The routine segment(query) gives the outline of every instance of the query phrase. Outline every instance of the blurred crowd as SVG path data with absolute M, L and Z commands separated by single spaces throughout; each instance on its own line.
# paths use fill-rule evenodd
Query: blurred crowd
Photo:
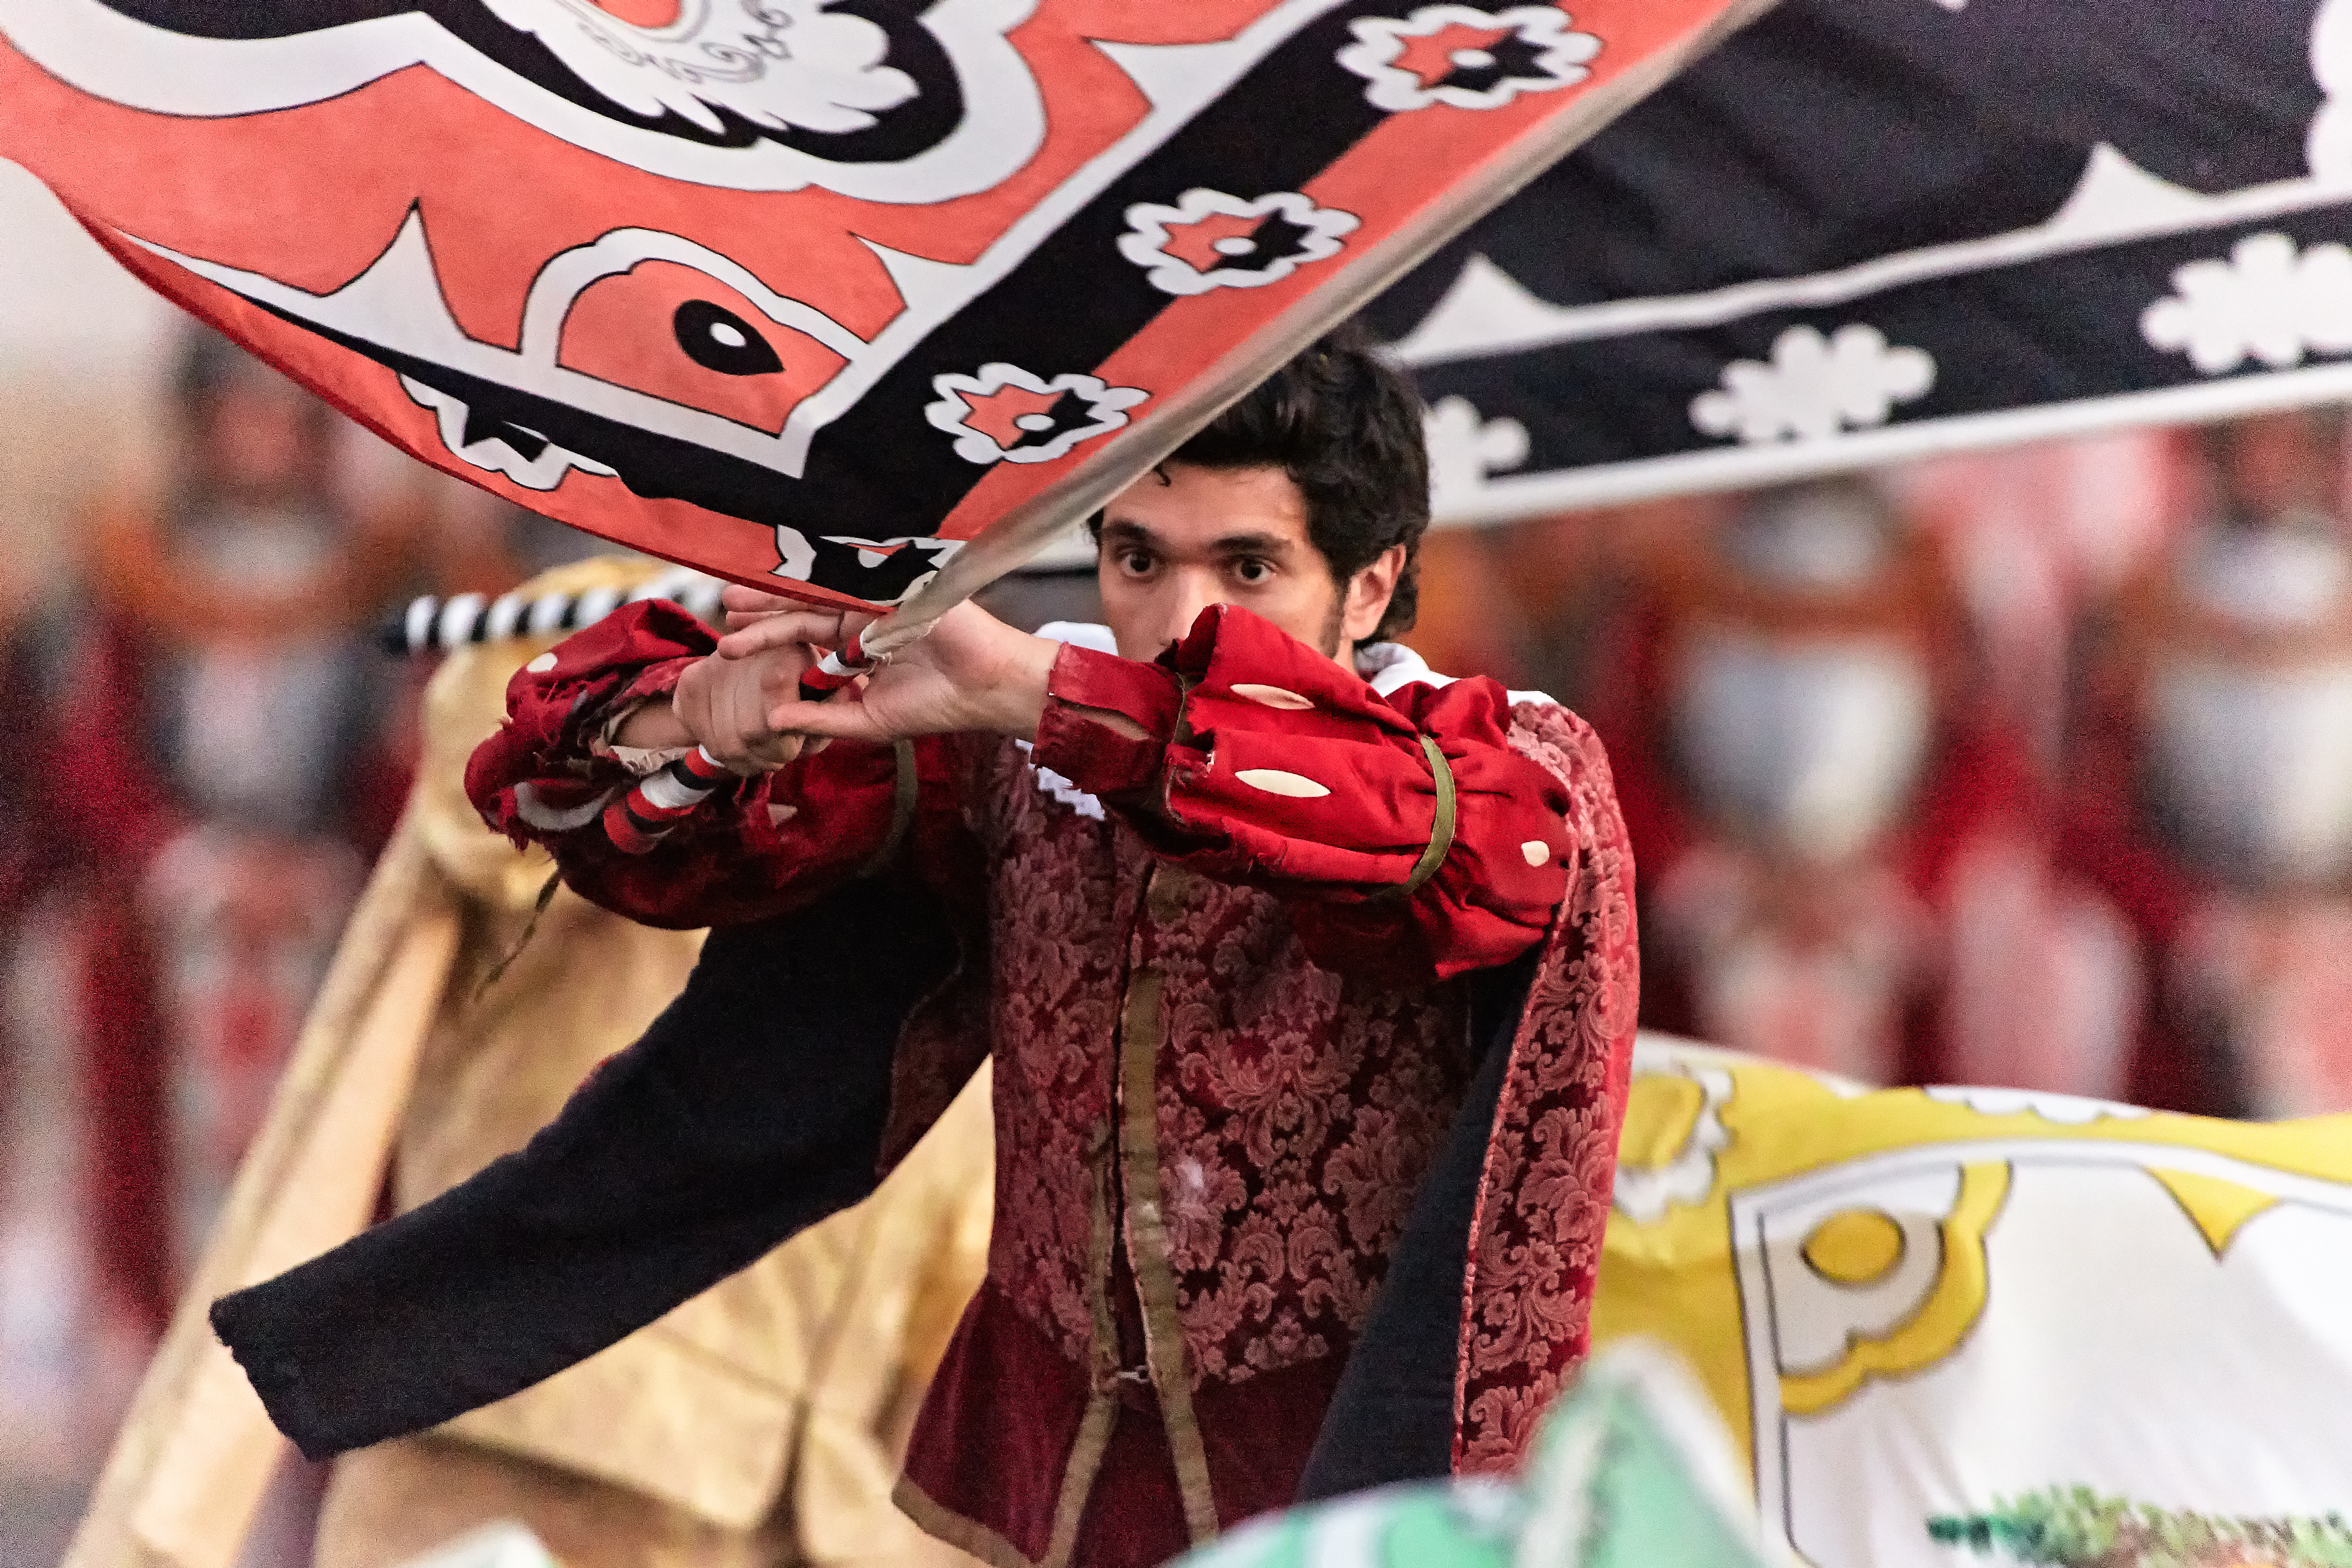
M 187 337 L 172 369 L 163 458 L 151 474 L 120 476 L 79 503 L 60 569 L 0 633 L 0 697 L 16 755 L 0 785 L 0 953 L 8 984 L 0 1017 L 0 1560 L 51 1561 L 63 1538 L 26 1542 L 24 1531 L 65 1529 L 255 1131 L 372 858 L 388 837 L 409 789 L 421 672 L 376 650 L 375 626 L 411 594 L 502 590 L 594 542 L 414 464 L 222 338 Z
M 1415 643 L 1437 668 L 1549 690 L 1592 719 L 1607 741 L 1639 863 L 1644 1023 L 1876 1082 L 1965 1081 L 2074 1092 L 2210 1113 L 2275 1117 L 2352 1104 L 2352 454 L 2333 410 L 1933 460 L 1885 473 L 1432 535 Z M 85 501 L 67 575 L 5 628 L 0 700 L 16 754 L 0 777 L 0 1474 L 86 1479 L 254 1131 L 349 908 L 408 790 L 421 671 L 374 649 L 373 627 L 414 593 L 500 592 L 594 543 L 410 462 L 217 338 L 184 347 L 171 391 L 170 459 Z M 1015 619 L 1085 613 L 1086 577 L 1009 584 L 997 602 Z
M 1431 542 L 1419 642 L 1438 668 L 1482 669 L 1554 691 L 1592 720 L 1606 741 L 1638 861 L 1645 1024 L 1878 1083 L 1964 1082 L 2061 1091 L 2205 1113 L 2267 1118 L 2352 1109 L 2352 549 L 2344 416 L 2332 408 L 1939 459 L 1879 473 L 1442 535 Z

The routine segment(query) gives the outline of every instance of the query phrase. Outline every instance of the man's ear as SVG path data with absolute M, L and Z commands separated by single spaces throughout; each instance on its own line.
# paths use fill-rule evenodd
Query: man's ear
M 1391 545 L 1350 579 L 1345 591 L 1340 635 L 1349 644 L 1360 644 L 1369 638 L 1380 625 L 1398 584 L 1408 556 L 1405 545 Z

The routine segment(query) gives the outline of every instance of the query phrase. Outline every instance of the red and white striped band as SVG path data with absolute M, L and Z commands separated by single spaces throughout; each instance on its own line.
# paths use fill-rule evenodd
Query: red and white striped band
M 874 667 L 863 650 L 862 632 L 852 632 L 845 649 L 826 651 L 818 662 L 803 675 L 799 682 L 803 701 L 818 701 L 846 686 Z
M 646 853 L 681 819 L 731 777 L 727 769 L 701 747 L 698 747 L 642 779 L 624 797 L 606 808 L 602 823 L 614 846 L 629 855 Z

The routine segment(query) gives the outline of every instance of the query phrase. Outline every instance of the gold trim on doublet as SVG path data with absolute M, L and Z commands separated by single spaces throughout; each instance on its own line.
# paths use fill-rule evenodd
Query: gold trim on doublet
M 1109 1209 L 1107 1136 L 1097 1147 L 1098 1156 L 1093 1165 L 1090 1200 L 1087 1297 L 1094 1337 L 1088 1403 L 1067 1462 L 1055 1508 L 1045 1568 L 1061 1568 L 1070 1560 L 1091 1491 L 1116 1422 L 1118 1405 L 1112 1389 L 1117 1365 L 1117 1333 L 1107 1296 L 1113 1234 Z
M 1124 1010 L 1121 1047 L 1121 1167 L 1132 1246 L 1131 1256 L 1143 1322 L 1146 1357 L 1168 1436 L 1191 1541 L 1198 1546 L 1217 1535 L 1218 1521 L 1204 1450 L 1192 1404 L 1168 1233 L 1164 1220 L 1158 1146 L 1157 1063 L 1166 1038 L 1162 974 L 1146 968 L 1131 977 Z
M 1457 791 L 1451 767 L 1435 740 L 1424 732 L 1416 736 L 1431 769 L 1435 798 L 1430 839 L 1405 882 L 1374 894 L 1370 901 L 1386 903 L 1408 900 L 1440 869 L 1454 846 L 1457 828 Z
M 896 1506 L 924 1532 L 996 1568 L 1054 1568 L 1026 1557 L 996 1531 L 933 1500 L 908 1477 L 902 1475 L 893 1488 L 892 1500 Z

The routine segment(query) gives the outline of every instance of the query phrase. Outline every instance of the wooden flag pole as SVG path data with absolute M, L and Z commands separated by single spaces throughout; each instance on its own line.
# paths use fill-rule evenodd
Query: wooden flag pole
M 404 816 L 360 900 L 275 1094 L 268 1119 L 240 1167 L 224 1211 L 120 1431 L 62 1568 L 232 1568 L 273 1472 L 287 1450 L 237 1364 L 213 1335 L 206 1314 L 214 1299 L 318 1255 L 364 1227 L 373 1211 L 389 1151 L 410 1093 L 415 1065 L 449 977 L 460 936 L 457 912 L 427 857 L 417 822 Z

